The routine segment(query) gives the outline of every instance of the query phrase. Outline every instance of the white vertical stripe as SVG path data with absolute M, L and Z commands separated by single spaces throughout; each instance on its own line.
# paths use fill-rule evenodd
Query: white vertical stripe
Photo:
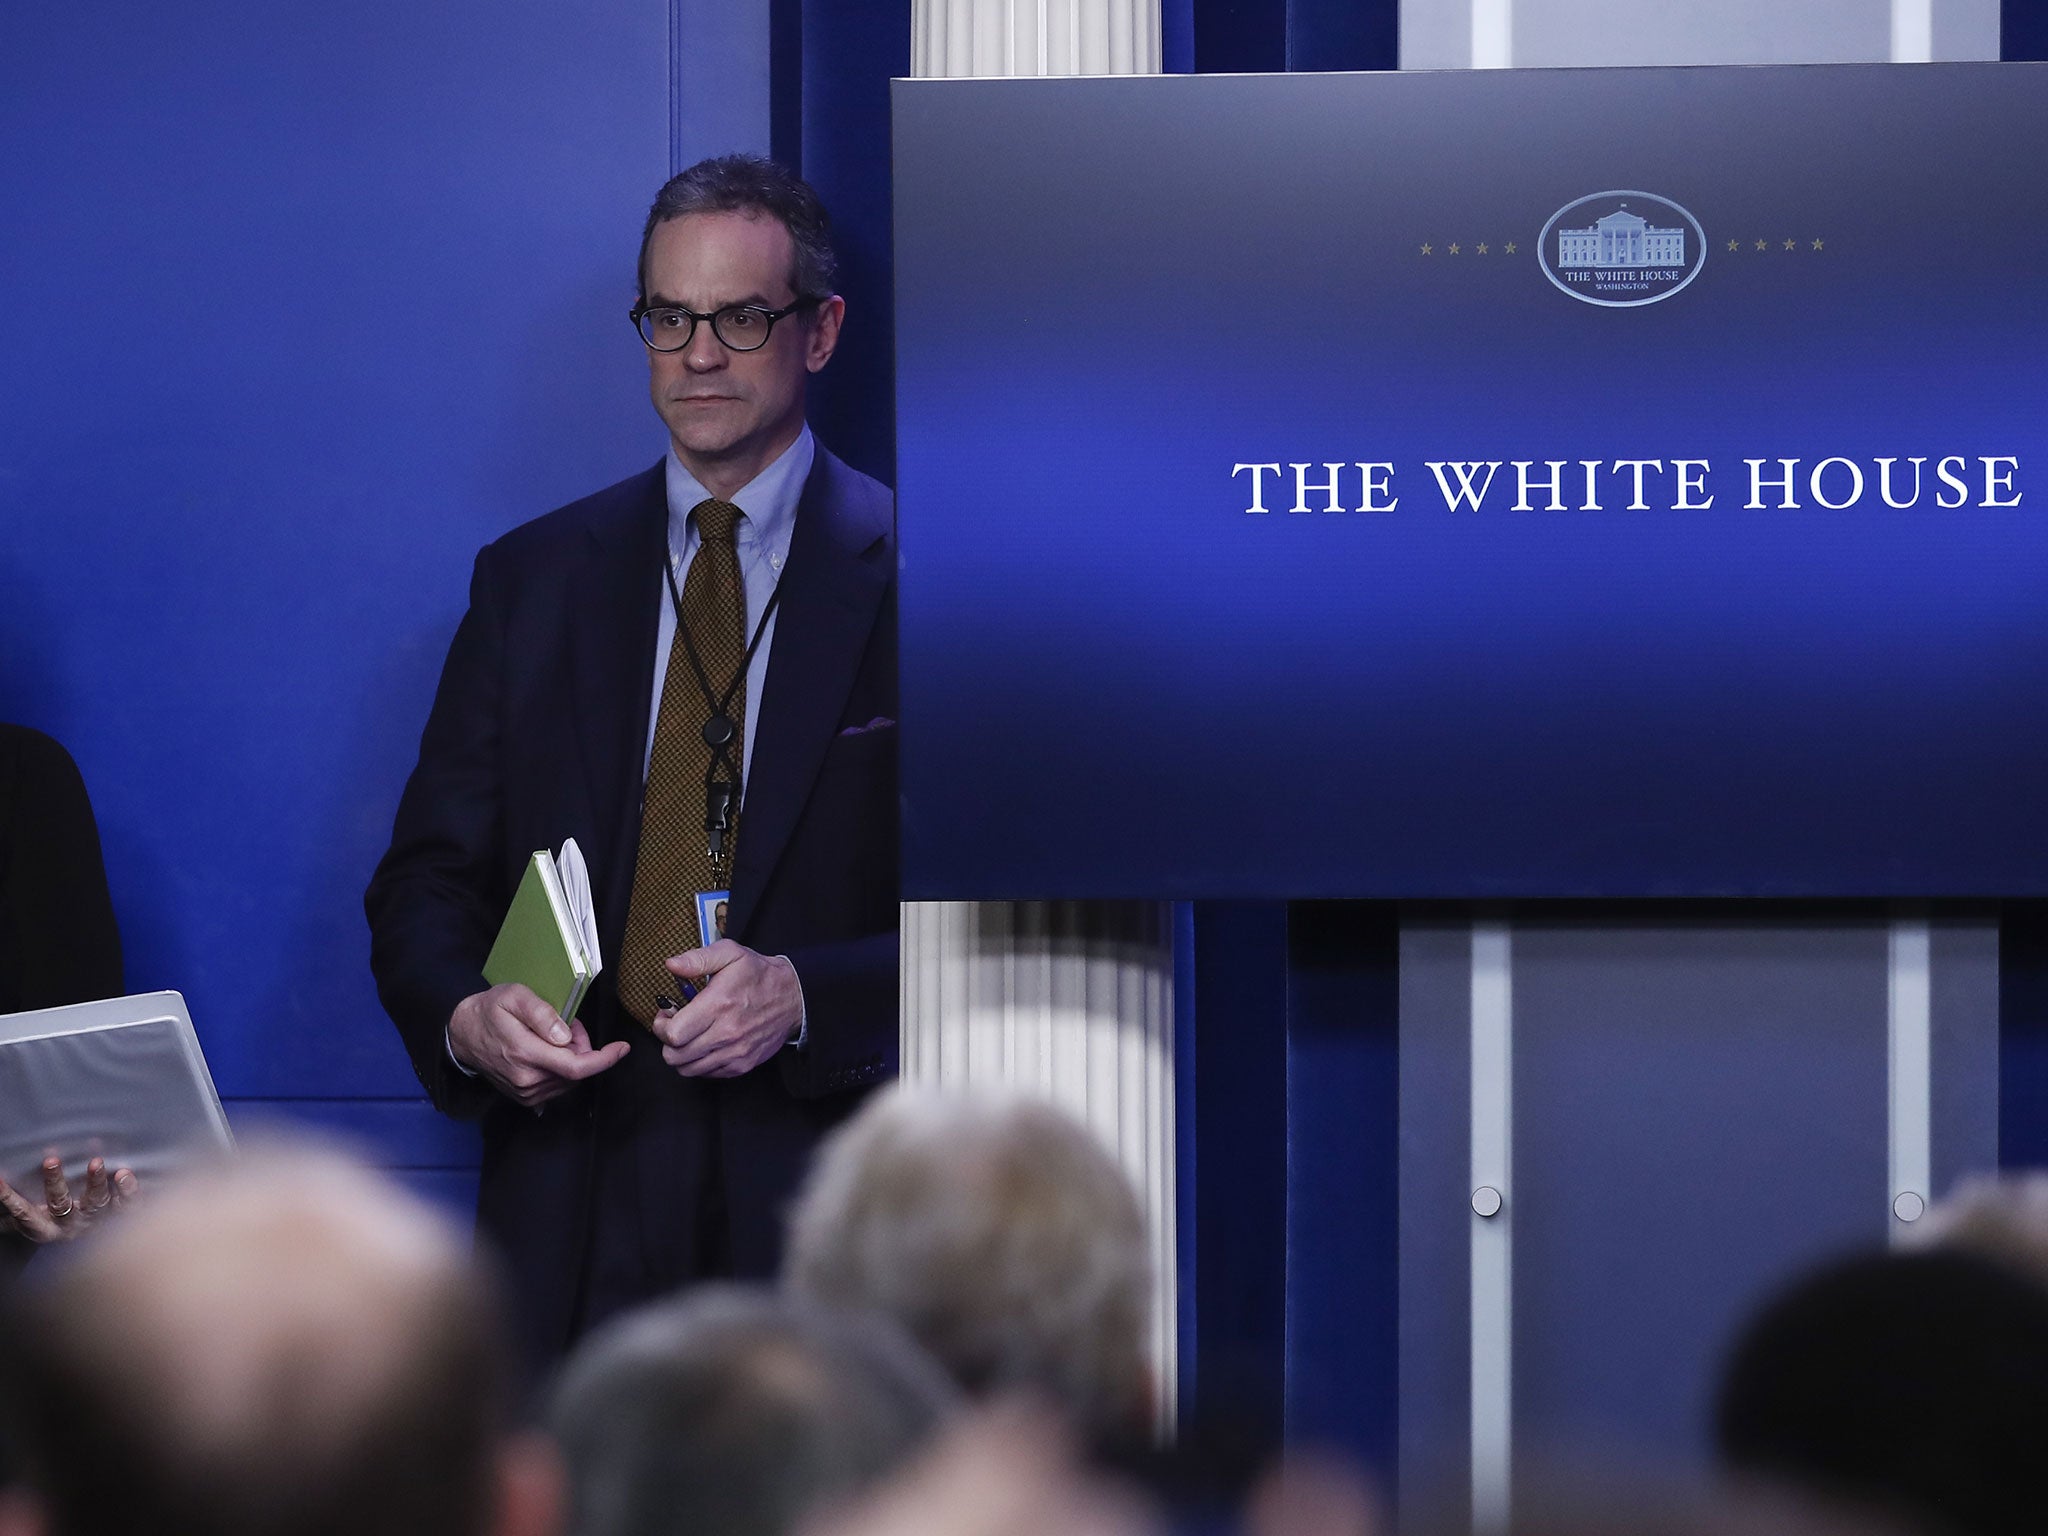
M 945 74 L 951 78 L 974 74 L 973 51 L 975 8 L 972 0 L 948 0 L 948 17 Z
M 1512 24 L 1513 0 L 1471 0 L 1471 67 L 1476 69 L 1509 68 L 1512 62 Z
M 1918 63 L 1931 62 L 1933 58 L 1933 18 L 1934 0 L 1891 0 L 1891 61 L 1897 63 Z
M 1004 43 L 1001 12 L 995 7 L 979 6 L 973 11 L 972 28 L 973 41 L 970 57 L 970 71 L 976 75 L 1001 74 Z
M 1158 73 L 1161 66 L 1162 30 L 1159 0 L 910 0 L 912 74 L 929 77 Z M 1474 0 L 1498 9 L 1504 17 L 1511 0 Z
M 1888 1039 L 1889 1043 L 1889 1167 L 1894 1235 L 1932 1199 L 1932 1103 L 1931 935 L 1928 920 L 1921 918 L 1894 918 L 1889 933 Z
M 979 994 L 984 988 L 973 969 L 950 965 L 950 983 L 946 989 L 947 1013 L 939 1018 L 937 1033 L 944 1043 L 944 1053 L 940 1065 L 942 1075 L 965 1076 L 973 1070 L 971 1043 L 976 1032 L 975 1021 L 985 1002 Z M 977 915 L 971 903 L 945 903 L 950 918 L 946 925 L 946 940 L 955 953 L 971 950 L 976 941 Z
M 1147 1211 L 1155 1269 L 1153 1332 L 1160 1424 L 1170 1430 L 1176 1396 L 1177 1287 L 1173 951 L 1171 909 L 1158 903 L 905 903 L 902 919 L 902 1073 L 912 1081 L 947 1085 L 997 1084 L 1050 1098 L 1088 1123 L 1116 1153 Z M 913 70 L 923 76 L 1072 74 L 1112 67 L 1159 67 L 1159 0 L 911 0 Z
M 1499 1531 L 1507 1525 L 1511 1478 L 1512 1337 L 1511 1234 L 1515 1211 L 1512 1171 L 1512 962 L 1510 929 L 1505 921 L 1473 924 L 1471 958 L 1471 1187 L 1497 1189 L 1506 1203 L 1490 1218 L 1468 1213 L 1471 1235 L 1471 1498 L 1474 1531 Z

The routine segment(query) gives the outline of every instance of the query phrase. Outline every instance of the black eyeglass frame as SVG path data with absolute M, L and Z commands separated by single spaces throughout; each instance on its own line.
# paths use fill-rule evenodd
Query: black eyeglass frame
M 800 297 L 778 310 L 750 304 L 733 304 L 709 313 L 700 313 L 679 305 L 637 305 L 629 311 L 629 317 L 637 334 L 649 350 L 661 353 L 671 353 L 686 349 L 693 341 L 698 322 L 710 322 L 714 337 L 730 351 L 745 353 L 764 348 L 772 337 L 775 324 L 784 318 L 824 302 L 823 297 Z M 760 341 L 751 346 L 735 346 L 723 333 L 719 325 L 719 317 L 734 313 L 747 313 L 761 318 L 767 324 Z M 674 346 L 657 346 L 641 323 L 647 316 L 658 312 L 687 316 L 691 322 L 688 329 Z

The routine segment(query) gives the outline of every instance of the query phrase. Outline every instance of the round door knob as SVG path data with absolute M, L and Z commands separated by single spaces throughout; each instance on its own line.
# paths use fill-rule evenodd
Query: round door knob
M 1925 1211 L 1925 1202 L 1920 1195 L 1910 1190 L 1897 1195 L 1894 1202 L 1894 1214 L 1901 1222 L 1911 1222 L 1917 1220 Z
M 1503 1209 L 1504 1201 L 1501 1192 L 1491 1186 L 1481 1186 L 1472 1193 L 1471 1205 L 1474 1212 L 1482 1218 L 1490 1218 L 1495 1216 Z

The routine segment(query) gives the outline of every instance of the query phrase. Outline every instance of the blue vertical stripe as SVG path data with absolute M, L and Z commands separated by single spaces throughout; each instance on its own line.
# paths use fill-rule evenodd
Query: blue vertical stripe
M 1270 73 L 1288 71 L 1392 70 L 1399 67 L 1399 0 L 1162 0 L 1162 62 L 1167 73 Z
M 1396 905 L 1385 902 L 1301 902 L 1290 907 L 1287 1044 L 1286 1428 L 1288 1441 L 1337 1446 L 1360 1460 L 1390 1487 L 1398 1464 L 1399 937 Z
M 2048 5 L 2039 0 L 2004 0 L 2001 10 L 2001 59 L 2009 61 L 2048 61 Z
M 2007 1169 L 2048 1167 L 2048 900 L 2007 902 L 2002 909 L 1999 944 L 2000 1018 L 1999 1077 L 1999 1164 Z

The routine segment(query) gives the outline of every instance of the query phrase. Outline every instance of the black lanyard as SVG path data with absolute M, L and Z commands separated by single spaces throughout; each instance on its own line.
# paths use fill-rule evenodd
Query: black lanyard
M 715 693 L 685 620 L 672 560 L 664 560 L 664 570 L 676 620 L 678 634 L 709 713 L 700 734 L 712 754 L 706 776 L 706 804 L 705 827 L 708 854 L 716 874 L 721 874 L 729 851 L 727 846 L 740 796 L 740 775 L 731 758 L 732 746 L 739 738 L 739 727 L 726 712 L 749 670 L 780 600 L 780 581 L 773 589 L 737 670 L 721 691 Z

